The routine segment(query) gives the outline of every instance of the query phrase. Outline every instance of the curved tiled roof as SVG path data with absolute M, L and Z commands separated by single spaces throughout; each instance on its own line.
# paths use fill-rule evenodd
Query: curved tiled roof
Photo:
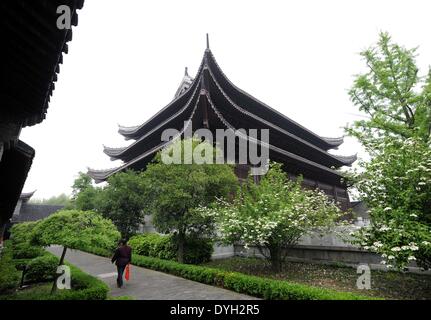
M 148 163 L 156 153 L 173 142 L 177 138 L 183 134 L 184 132 L 191 123 L 193 117 L 199 103 L 199 99 L 197 99 L 190 116 L 183 127 L 179 132 L 177 136 L 172 139 L 173 140 L 163 142 L 152 148 L 148 150 L 132 160 L 118 167 L 109 169 L 101 170 L 94 169 L 88 168 L 87 172 L 96 182 L 100 182 L 104 181 L 111 175 L 117 172 L 119 172 L 128 168 L 137 162 L 144 160 Z
M 296 129 L 300 133 L 302 138 L 306 140 L 313 140 L 312 143 L 319 143 L 328 144 L 325 148 L 321 145 L 320 147 L 327 150 L 334 147 L 332 142 L 328 143 L 328 138 L 327 138 L 323 138 L 288 117 L 264 103 L 238 87 L 230 81 L 223 71 L 219 66 L 212 52 L 208 49 L 206 50 L 207 56 L 207 61 L 210 65 L 212 63 L 223 78 L 226 82 L 234 91 L 238 93 L 244 98 L 244 97 L 248 99 L 248 102 L 252 102 L 256 105 L 257 109 L 260 109 L 263 114 L 267 114 L 269 119 L 269 117 L 273 118 L 272 121 L 276 118 L 286 126 L 290 126 L 290 129 Z M 330 139 L 338 139 L 336 138 L 329 138 Z
M 160 142 L 160 134 L 161 130 L 178 126 L 180 120 L 187 116 L 186 121 L 191 122 L 202 94 L 196 99 L 199 88 L 203 89 L 212 109 L 222 123 L 229 128 L 236 128 L 223 116 L 223 112 L 232 119 L 237 119 L 237 123 L 245 122 L 258 123 L 261 128 L 271 129 L 272 134 L 277 133 L 277 139 L 269 145 L 270 150 L 297 163 L 301 163 L 315 170 L 320 171 L 332 176 L 341 177 L 339 173 L 330 168 L 350 165 L 356 160 L 356 155 L 350 156 L 341 156 L 328 153 L 327 150 L 334 148 L 343 143 L 343 137 L 337 138 L 320 137 L 282 114 L 266 105 L 231 83 L 217 64 L 211 51 L 207 48 L 196 76 L 194 80 L 186 73 L 173 101 L 151 118 L 140 126 L 128 127 L 120 126 L 119 132 L 127 138 L 135 139 L 135 143 L 123 148 L 116 148 L 104 147 L 104 152 L 113 159 L 120 159 L 126 162 L 118 168 L 107 170 L 89 170 L 89 174 L 98 181 L 104 180 L 112 174 L 130 167 L 140 167 L 138 163 L 142 162 L 142 166 L 149 161 L 148 159 L 167 144 Z M 212 100 L 211 94 L 218 95 L 224 99 L 223 106 L 224 111 L 218 109 Z M 294 143 L 296 152 L 289 152 L 289 143 Z M 195 99 L 196 103 L 190 116 L 188 109 Z
M 109 156 L 113 158 L 120 158 L 128 150 L 135 147 L 144 142 L 148 141 L 156 131 L 160 132 L 163 128 L 167 128 L 167 127 L 172 121 L 176 119 L 181 115 L 187 110 L 191 108 L 192 102 L 197 96 L 198 90 L 198 86 L 195 86 L 195 88 L 186 104 L 179 110 L 174 114 L 169 117 L 147 132 L 141 137 L 129 146 L 122 148 L 114 148 L 104 147 L 104 152 Z
M 334 147 L 334 148 L 340 146 L 344 141 L 344 136 L 340 137 L 332 138 L 328 137 L 324 137 L 320 136 L 320 138 L 330 145 Z
M 207 98 L 211 107 L 219 118 L 229 129 L 233 130 L 238 137 L 245 140 L 253 142 L 260 145 L 266 145 L 270 149 L 299 162 L 305 163 L 317 169 L 326 171 L 336 176 L 342 177 L 339 172 L 302 157 L 298 156 L 297 155 L 277 147 L 271 144 L 268 144 L 257 139 L 244 134 L 239 130 L 232 125 L 224 118 L 222 114 L 213 103 L 207 94 Z
M 68 43 L 72 38 L 72 29 L 59 29 L 56 24 L 58 16 L 57 9 L 60 5 L 67 5 L 71 11 L 71 25 L 76 26 L 78 22 L 77 10 L 83 7 L 84 0 L 57 0 L 43 1 L 1 0 L 0 5 L 0 29 L 2 33 L 2 56 L 0 67 L 3 73 L 8 75 L 2 81 L 0 96 L 2 97 L 2 107 L 0 111 L 0 120 L 4 122 L 12 122 L 18 124 L 22 127 L 34 125 L 41 122 L 45 119 L 51 97 L 53 93 L 63 59 L 63 55 L 68 53 Z
M 179 105 L 177 104 L 181 104 L 182 100 L 188 100 L 188 94 L 190 94 L 192 89 L 197 85 L 199 81 L 196 81 L 196 77 L 192 83 L 190 87 L 186 89 L 183 93 L 173 99 L 169 104 L 164 107 L 149 119 L 143 123 L 143 124 L 131 127 L 120 127 L 119 133 L 123 135 L 127 139 L 137 139 L 142 136 L 145 132 L 149 130 L 160 122 L 163 117 L 169 116 L 176 111 L 172 111 Z M 199 75 L 203 67 L 204 62 L 204 58 L 203 58 L 197 74 Z M 131 128 L 129 130 L 125 128 Z
M 333 158 L 339 161 L 341 165 L 351 165 L 356 159 L 356 155 L 352 156 L 340 156 L 331 154 L 307 141 L 298 137 L 270 122 L 257 116 L 241 107 L 234 102 L 224 91 L 215 78 L 210 68 L 207 68 L 208 71 L 212 79 L 215 83 L 218 89 L 233 108 L 239 111 L 243 115 L 245 115 L 258 121 L 268 127 L 278 131 L 284 135 L 289 137 L 300 142 L 305 146 L 307 146 L 324 155 L 324 156 Z M 335 142 L 336 137 L 331 139 Z

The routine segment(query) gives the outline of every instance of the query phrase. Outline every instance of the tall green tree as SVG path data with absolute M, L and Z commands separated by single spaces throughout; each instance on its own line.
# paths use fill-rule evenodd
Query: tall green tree
M 30 203 L 45 205 L 58 205 L 69 206 L 71 202 L 71 200 L 69 196 L 64 193 L 62 193 L 62 194 L 45 199 L 40 199 L 34 198 L 30 199 Z
M 93 186 L 91 177 L 83 172 L 79 172 L 77 177 L 74 182 L 72 186 L 72 207 L 76 209 L 84 211 L 89 210 L 97 210 L 99 206 L 99 202 L 102 189 Z
M 368 72 L 357 77 L 349 93 L 352 101 L 362 111 L 368 114 L 369 119 L 356 122 L 346 130 L 361 142 L 372 159 L 368 162 L 360 161 L 360 169 L 352 174 L 353 181 L 359 191 L 361 198 L 368 205 L 371 221 L 371 225 L 353 234 L 355 243 L 379 253 L 384 257 L 383 263 L 389 266 L 403 267 L 409 262 L 415 260 L 422 266 L 429 267 L 431 254 L 430 245 L 431 224 L 430 213 L 431 182 L 430 178 L 431 166 L 430 158 L 431 128 L 431 70 L 426 76 L 421 77 L 415 60 L 417 48 L 407 49 L 393 42 L 387 33 L 381 33 L 377 44 L 361 53 L 366 63 Z
M 228 244 L 232 244 L 239 241 L 244 244 L 246 248 L 254 245 L 270 263 L 275 272 L 279 272 L 290 247 L 296 244 L 302 236 L 318 230 L 322 232 L 336 225 L 336 221 L 341 215 L 340 209 L 321 190 L 305 190 L 301 185 L 302 179 L 300 178 L 295 181 L 290 180 L 279 164 L 271 163 L 269 170 L 257 185 L 251 178 L 248 184 L 242 186 L 241 190 L 233 202 L 220 200 L 213 206 L 201 208 L 202 214 L 215 218 L 222 241 Z
M 106 218 L 110 219 L 117 227 L 124 238 L 129 238 L 135 234 L 139 230 L 140 225 L 144 224 L 146 198 L 144 195 L 143 179 L 141 173 L 129 170 L 129 171 L 118 173 L 112 176 L 108 180 L 108 185 L 99 192 L 98 199 L 96 203 L 96 210 L 102 214 Z
M 380 33 L 378 44 L 360 53 L 369 71 L 364 74 L 358 75 L 349 93 L 352 102 L 370 118 L 366 120 L 355 121 L 351 127 L 347 128 L 348 133 L 355 137 L 366 147 L 368 152 L 374 154 L 380 150 L 379 146 L 386 138 L 402 140 L 412 137 L 417 137 L 425 141 L 429 141 L 431 132 L 431 68 L 426 76 L 421 77 L 415 60 L 417 48 L 407 49 L 393 42 L 388 33 Z
M 142 177 L 140 173 L 129 170 L 129 171 L 117 173 L 109 178 L 105 187 L 94 187 L 91 177 L 84 173 L 80 172 L 72 187 L 72 202 L 75 209 L 86 211 L 87 210 L 98 212 L 104 217 L 110 219 L 116 226 L 124 238 L 128 238 L 134 235 L 138 230 L 140 225 L 144 223 L 144 208 L 145 198 L 143 194 L 143 190 Z
M 184 247 L 186 236 L 193 234 L 200 236 L 211 235 L 214 230 L 212 219 L 202 215 L 195 209 L 212 202 L 218 197 L 226 197 L 237 189 L 238 181 L 233 171 L 233 166 L 226 164 L 219 164 L 199 163 L 190 153 L 202 155 L 214 160 L 218 157 L 217 150 L 205 142 L 193 139 L 174 142 L 167 150 L 157 155 L 154 162 L 149 164 L 143 175 L 145 183 L 145 199 L 147 204 L 148 212 L 153 214 L 153 222 L 158 232 L 175 234 L 179 262 L 184 262 Z M 182 160 L 181 164 L 168 164 L 163 159 L 164 155 L 173 156 L 179 149 Z

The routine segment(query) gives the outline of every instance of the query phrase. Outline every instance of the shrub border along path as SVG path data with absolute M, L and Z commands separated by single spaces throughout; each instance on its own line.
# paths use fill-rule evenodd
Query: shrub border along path
M 173 261 L 141 256 L 134 254 L 132 258 L 132 264 L 138 266 L 167 273 L 187 279 L 214 286 L 220 287 L 240 293 L 264 299 L 279 300 L 378 300 L 378 298 L 347 292 L 341 292 L 329 289 L 316 287 L 300 284 L 248 275 L 236 272 L 230 272 L 214 268 L 194 265 L 183 264 Z M 109 257 L 109 253 L 100 248 L 95 248 L 83 250 L 100 256 Z
M 40 285 L 45 285 L 49 287 L 49 289 L 46 293 L 28 291 L 27 293 L 25 290 L 14 293 L 0 295 L 0 300 L 104 300 L 108 299 L 109 287 L 102 281 L 84 272 L 77 267 L 67 262 L 64 263 L 70 267 L 72 285 L 77 289 L 67 290 L 57 290 L 54 294 L 50 295 L 50 289 L 52 285 L 52 281 L 43 283 Z
M 116 288 L 116 267 L 111 262 L 109 258 L 102 257 L 76 250 L 67 250 L 66 259 L 90 275 L 98 277 L 108 285 L 112 296 L 126 295 L 135 299 L 144 300 L 247 300 L 256 298 L 228 290 L 185 279 L 184 278 L 136 266 L 131 267 L 131 280 L 125 283 L 125 287 L 120 289 Z M 61 247 L 52 247 L 47 249 L 58 256 L 61 252 Z

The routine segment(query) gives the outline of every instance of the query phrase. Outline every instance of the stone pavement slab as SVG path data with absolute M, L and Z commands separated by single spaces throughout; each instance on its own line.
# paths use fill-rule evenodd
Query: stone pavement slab
M 224 289 L 196 282 L 160 272 L 144 268 L 131 265 L 131 274 L 130 281 L 125 281 L 125 286 L 122 288 L 117 288 L 116 283 L 116 269 L 115 265 L 111 263 L 110 259 L 98 256 L 81 251 L 68 249 L 66 255 L 65 259 L 85 272 L 93 276 L 99 277 L 103 281 L 110 287 L 110 294 L 113 296 L 130 296 L 138 300 L 254 300 L 258 298 L 241 294 Z M 46 249 L 55 255 L 60 256 L 63 248 L 56 245 Z

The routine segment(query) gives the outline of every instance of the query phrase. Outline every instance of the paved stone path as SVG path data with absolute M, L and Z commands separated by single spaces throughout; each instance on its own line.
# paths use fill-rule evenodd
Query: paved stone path
M 91 275 L 98 277 L 110 287 L 112 296 L 121 296 L 126 295 L 138 300 L 237 300 L 258 299 L 256 298 L 241 294 L 227 290 L 203 284 L 171 275 L 135 266 L 131 266 L 131 277 L 129 282 L 125 281 L 125 286 L 122 288 L 117 288 L 116 283 L 116 268 L 109 259 L 80 251 L 68 249 L 66 255 L 65 259 L 85 272 Z M 54 246 L 47 249 L 53 254 L 60 256 L 63 248 Z

